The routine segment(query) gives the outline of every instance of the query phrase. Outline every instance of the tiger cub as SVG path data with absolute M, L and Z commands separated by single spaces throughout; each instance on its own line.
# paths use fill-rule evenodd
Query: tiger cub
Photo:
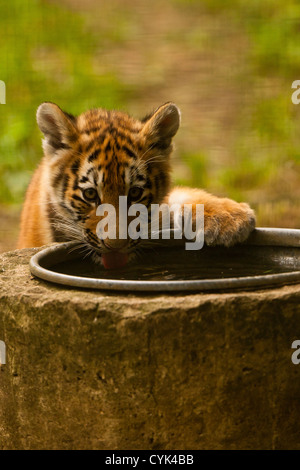
M 52 242 L 77 241 L 98 255 L 105 267 L 111 268 L 123 266 L 132 259 L 144 240 L 122 239 L 118 236 L 118 229 L 115 239 L 100 240 L 95 232 L 99 220 L 96 210 L 99 205 L 104 203 L 113 204 L 118 215 L 119 195 L 125 195 L 129 205 L 136 203 L 144 204 L 149 210 L 151 204 L 204 204 L 204 237 L 206 245 L 220 245 L 229 246 L 245 241 L 255 226 L 255 218 L 253 210 L 245 203 L 238 203 L 227 198 L 220 198 L 209 194 L 203 190 L 184 187 L 170 188 L 170 155 L 172 151 L 172 140 L 180 125 L 180 112 L 177 106 L 169 101 L 141 120 L 135 119 L 123 112 L 100 109 L 92 109 L 76 117 L 63 111 L 55 104 L 47 102 L 40 105 L 37 111 L 37 123 L 44 136 L 43 145 L 44 157 L 34 174 L 28 189 L 21 217 L 21 228 L 19 237 L 18 248 L 41 246 Z

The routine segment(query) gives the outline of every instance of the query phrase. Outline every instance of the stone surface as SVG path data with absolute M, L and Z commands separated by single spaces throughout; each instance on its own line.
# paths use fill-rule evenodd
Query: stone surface
M 292 449 L 300 449 L 300 367 L 291 362 L 291 343 L 300 337 L 300 285 L 250 292 L 159 295 L 137 295 L 77 290 L 54 285 L 32 278 L 28 265 L 29 258 L 37 249 L 28 249 L 0 255 L 0 340 L 5 341 L 7 349 L 7 364 L 0 366 L 0 449 Z

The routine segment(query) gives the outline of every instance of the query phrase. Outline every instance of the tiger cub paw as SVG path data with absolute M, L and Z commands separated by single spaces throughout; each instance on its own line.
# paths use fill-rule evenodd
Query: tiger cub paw
M 207 245 L 223 245 L 227 247 L 244 242 L 249 236 L 255 227 L 255 214 L 248 204 L 235 202 L 228 199 L 224 199 L 219 202 L 208 209 L 205 210 L 204 219 L 204 240 Z

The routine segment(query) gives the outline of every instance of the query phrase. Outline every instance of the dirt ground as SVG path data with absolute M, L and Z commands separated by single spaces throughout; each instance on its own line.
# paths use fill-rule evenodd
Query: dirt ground
M 6 208 L 8 207 L 0 207 L 0 253 L 8 251 L 11 251 L 16 249 L 17 240 L 19 228 L 20 208 L 12 207 Z

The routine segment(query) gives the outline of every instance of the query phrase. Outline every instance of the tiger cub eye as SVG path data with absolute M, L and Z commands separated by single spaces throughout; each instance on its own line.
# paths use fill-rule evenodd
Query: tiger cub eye
M 131 201 L 133 202 L 139 200 L 141 197 L 143 193 L 143 189 L 139 187 L 131 187 L 129 191 L 128 196 L 130 200 Z
M 83 190 L 83 195 L 86 200 L 90 201 L 94 201 L 98 198 L 98 194 L 95 188 L 86 188 L 88 189 Z

